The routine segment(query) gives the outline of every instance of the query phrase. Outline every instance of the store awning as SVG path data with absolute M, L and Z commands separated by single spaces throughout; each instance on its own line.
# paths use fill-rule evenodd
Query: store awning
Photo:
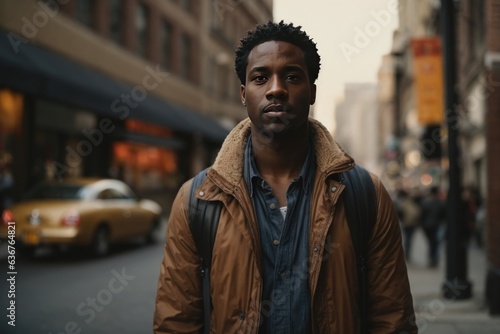
M 134 87 L 118 81 L 102 73 L 79 64 L 34 44 L 29 42 L 13 46 L 9 37 L 9 32 L 1 31 L 0 38 L 0 86 L 8 87 L 15 90 L 93 111 L 105 116 L 118 117 L 112 109 L 112 102 L 120 98 L 123 93 L 129 94 Z M 128 117 L 166 126 L 175 131 L 198 134 L 214 142 L 221 143 L 229 131 L 222 127 L 216 120 L 150 94 L 146 98 L 138 103 L 137 107 L 129 109 Z

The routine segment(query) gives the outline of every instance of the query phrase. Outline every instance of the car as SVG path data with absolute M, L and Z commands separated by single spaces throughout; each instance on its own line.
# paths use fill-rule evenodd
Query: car
M 5 239 L 9 238 L 9 230 L 12 239 L 15 230 L 15 249 L 28 254 L 33 254 L 37 247 L 45 245 L 54 246 L 63 245 L 88 247 L 95 256 L 103 256 L 109 252 L 111 244 L 133 238 L 142 237 L 149 241 L 154 241 L 155 233 L 160 224 L 162 213 L 161 206 L 154 201 L 140 197 L 124 182 L 114 179 L 77 178 L 61 181 L 41 182 L 31 189 L 22 200 L 3 212 L 0 230 L 0 238 Z

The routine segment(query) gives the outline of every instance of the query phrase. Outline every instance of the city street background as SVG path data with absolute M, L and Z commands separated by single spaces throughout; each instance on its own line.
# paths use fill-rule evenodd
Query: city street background
M 166 217 L 180 185 L 213 162 L 227 133 L 247 116 L 240 97 L 240 82 L 234 72 L 234 51 L 241 38 L 257 24 L 281 20 L 303 26 L 318 47 L 322 60 L 315 105 L 311 109 L 311 116 L 321 120 L 354 161 L 379 176 L 396 203 L 402 190 L 421 200 L 437 187 L 440 198 L 448 200 L 449 241 L 441 244 L 439 266 L 429 268 L 426 240 L 421 230 L 417 230 L 408 269 L 420 333 L 455 334 L 500 333 L 500 296 L 487 302 L 486 289 L 500 293 L 500 184 L 497 177 L 500 161 L 500 0 L 314 0 L 310 1 L 292 0 L 0 0 L 0 192 L 1 236 L 7 238 L 7 218 L 18 221 L 16 248 L 23 238 L 34 245 L 45 240 L 33 232 L 41 221 L 39 208 L 34 207 L 14 218 L 11 210 L 36 183 L 45 180 L 59 181 L 69 177 L 117 178 L 132 187 L 140 197 L 157 201 Z M 150 333 L 165 230 L 165 220 L 157 243 L 151 246 L 137 239 L 116 247 L 110 255 L 98 259 L 84 252 L 56 252 L 42 246 L 32 258 L 16 254 L 15 299 L 9 296 L 7 241 L 0 242 L 0 310 L 0 333 L 32 334 L 89 333 L 135 334 Z M 446 275 L 472 282 L 472 298 L 454 301 L 441 297 Z M 62 230 L 81 215 L 74 210 L 50 223 Z M 8 302 L 16 301 L 16 328 L 7 325 Z M 130 216 L 130 212 L 124 209 L 113 217 Z M 482 247 L 475 242 L 475 236 L 482 236 Z M 459 277 L 467 261 L 466 277 Z M 451 257 L 444 255 L 447 246 Z

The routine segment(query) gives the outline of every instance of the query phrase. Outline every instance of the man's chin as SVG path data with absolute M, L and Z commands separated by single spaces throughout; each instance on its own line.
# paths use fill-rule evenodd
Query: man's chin
M 287 125 L 281 122 L 274 122 L 276 123 L 268 124 L 258 131 L 263 136 L 268 138 L 273 139 L 284 137 L 290 134 L 290 130 L 289 125 Z

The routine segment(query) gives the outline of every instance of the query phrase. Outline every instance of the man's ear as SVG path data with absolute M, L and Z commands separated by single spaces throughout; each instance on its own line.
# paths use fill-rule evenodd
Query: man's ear
M 246 97 L 245 90 L 245 85 L 242 84 L 240 87 L 240 95 L 241 101 L 244 106 L 246 106 L 246 100 L 245 95 Z
M 311 95 L 310 100 L 310 105 L 313 105 L 315 103 L 316 97 L 316 85 L 314 84 L 311 85 L 310 94 L 311 92 L 310 97 Z

